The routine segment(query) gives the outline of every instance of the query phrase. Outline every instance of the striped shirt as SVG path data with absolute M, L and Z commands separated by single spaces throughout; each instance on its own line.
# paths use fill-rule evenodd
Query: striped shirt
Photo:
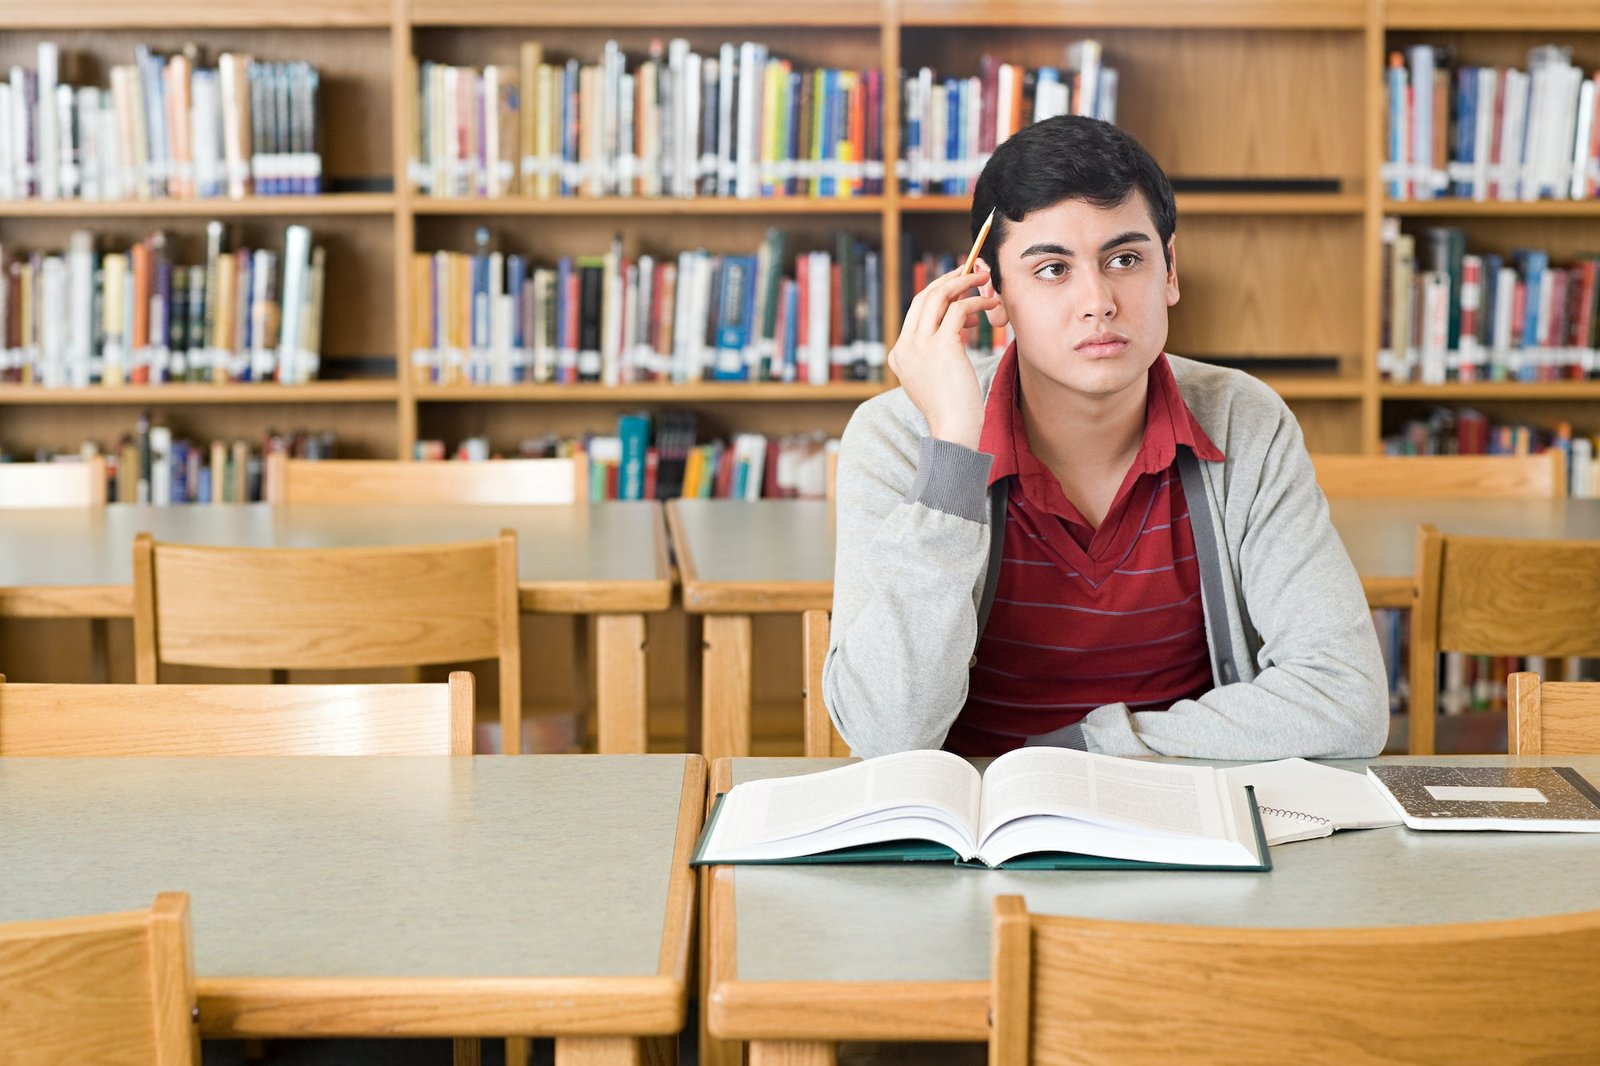
M 1014 345 L 1003 357 L 987 400 L 980 450 L 995 456 L 989 481 L 1011 478 L 997 591 L 970 673 L 968 699 L 946 738 L 945 748 L 963 755 L 996 755 L 1021 745 L 1023 739 L 1073 724 L 1101 705 L 1124 702 L 1133 710 L 1164 710 L 1175 701 L 1200 695 L 1213 687 L 1200 590 L 1200 576 L 1187 505 L 1176 463 L 1177 445 L 1188 445 L 1204 461 L 1224 458 L 1185 405 L 1164 354 L 1150 366 L 1144 435 L 1139 452 L 1098 529 L 1064 495 L 1057 478 L 1030 450 L 1018 405 L 1018 378 Z

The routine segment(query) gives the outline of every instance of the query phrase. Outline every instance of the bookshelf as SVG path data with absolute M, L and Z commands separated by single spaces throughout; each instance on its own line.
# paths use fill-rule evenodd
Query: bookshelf
M 1092 34 L 1121 73 L 1119 121 L 1149 147 L 1179 185 L 1181 303 L 1173 310 L 1171 349 L 1258 372 L 1292 404 L 1317 451 L 1375 451 L 1397 422 L 1435 404 L 1479 404 L 1495 419 L 1570 420 L 1581 433 L 1600 431 L 1595 382 L 1413 386 L 1380 381 L 1374 359 L 1380 336 L 1381 219 L 1393 215 L 1408 232 L 1440 223 L 1463 227 L 1476 246 L 1499 250 L 1532 243 L 1559 257 L 1594 250 L 1588 219 L 1600 220 L 1600 201 L 1505 203 L 1388 200 L 1376 176 L 1384 155 L 1383 69 L 1389 50 L 1427 41 L 1476 63 L 1517 64 L 1536 43 L 1567 43 L 1580 67 L 1600 68 L 1600 14 L 1577 0 L 1231 0 L 1201 6 L 1169 0 L 1131 7 L 1094 0 L 945 0 L 807 4 L 803 12 L 744 0 L 576 5 L 545 0 L 355 0 L 209 3 L 169 0 L 140 5 L 0 0 L 0 68 L 29 63 L 39 40 L 60 43 L 64 80 L 95 78 L 141 43 L 170 50 L 194 40 L 211 54 L 230 48 L 316 63 L 324 75 L 322 150 L 329 194 L 231 201 L 0 203 L 0 241 L 16 247 L 58 248 L 81 226 L 118 241 L 167 227 L 181 250 L 200 240 L 204 220 L 222 218 L 240 241 L 268 241 L 292 220 L 308 225 L 329 254 L 323 378 L 305 388 L 247 385 L 58 390 L 0 387 L 0 426 L 9 449 L 70 448 L 138 406 L 172 417 L 187 431 L 258 437 L 270 426 L 337 427 L 343 455 L 408 457 L 417 438 L 487 433 L 496 448 L 511 449 L 522 435 L 605 429 L 621 410 L 690 405 L 703 415 L 704 432 L 840 430 L 854 405 L 884 387 L 868 383 L 458 387 L 415 384 L 402 351 L 413 300 L 406 265 L 413 251 L 468 248 L 480 226 L 500 244 L 544 257 L 590 254 L 621 233 L 628 253 L 752 249 L 770 224 L 788 228 L 794 247 L 823 247 L 841 229 L 873 245 L 882 254 L 885 342 L 893 344 L 902 301 L 902 235 L 918 250 L 965 247 L 967 197 L 903 194 L 894 176 L 900 138 L 899 93 L 884 91 L 884 194 L 832 200 L 699 198 L 441 199 L 415 193 L 405 177 L 414 103 L 405 86 L 410 57 L 457 64 L 516 63 L 520 41 L 538 39 L 549 56 L 591 58 L 612 38 L 633 61 L 655 40 L 679 35 L 704 52 L 726 40 L 761 39 L 798 64 L 971 74 L 985 51 L 1022 64 L 1058 63 L 1065 42 Z

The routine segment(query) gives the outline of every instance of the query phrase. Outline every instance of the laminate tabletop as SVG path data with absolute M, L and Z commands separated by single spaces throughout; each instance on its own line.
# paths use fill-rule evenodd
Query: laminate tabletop
M 345 547 L 397 545 L 487 539 L 508 528 L 517 532 L 522 610 L 576 612 L 664 610 L 670 604 L 671 584 L 661 506 L 653 501 L 593 505 L 456 505 L 435 508 L 406 505 L 196 505 L 165 507 L 114 504 L 103 508 L 9 509 L 0 523 L 0 613 L 22 616 L 131 616 L 131 546 L 137 533 L 148 532 L 158 541 L 237 547 Z
M 563 1032 L 672 1033 L 682 1026 L 693 893 L 687 858 L 703 811 L 704 764 L 698 755 L 625 756 L 0 759 L 0 922 L 145 908 L 161 890 L 190 893 L 202 1024 L 205 1035 L 556 1035 Z
M 1459 922 L 1576 912 L 1600 906 L 1593 873 L 1600 868 L 1600 834 L 1419 832 L 1397 827 L 1354 831 L 1274 847 L 1270 873 L 1183 871 L 984 871 L 939 864 L 717 867 L 713 879 L 711 936 L 722 979 L 713 995 L 712 1029 L 720 1038 L 757 1039 L 809 1025 L 816 1039 L 986 1040 L 993 896 L 1020 893 L 1031 911 L 1120 920 L 1235 926 L 1304 927 L 1365 926 Z M 747 758 L 718 763 L 718 787 L 739 781 L 827 769 L 845 760 Z M 1600 756 L 1521 758 L 1521 765 L 1570 765 L 1600 783 Z M 1388 757 L 1380 761 L 1506 764 L 1508 756 Z M 1362 761 L 1335 764 L 1359 770 Z

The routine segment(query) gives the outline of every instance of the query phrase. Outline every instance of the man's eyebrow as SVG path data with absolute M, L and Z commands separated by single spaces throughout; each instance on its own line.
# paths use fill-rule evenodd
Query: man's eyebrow
M 1035 255 L 1057 255 L 1070 258 L 1076 255 L 1070 249 L 1052 242 L 1041 242 L 1029 246 L 1018 253 L 1018 258 L 1025 258 Z M 1152 239 L 1146 232 L 1131 230 L 1118 235 L 1104 242 L 1100 247 L 1101 253 L 1122 245 L 1138 243 L 1149 243 Z

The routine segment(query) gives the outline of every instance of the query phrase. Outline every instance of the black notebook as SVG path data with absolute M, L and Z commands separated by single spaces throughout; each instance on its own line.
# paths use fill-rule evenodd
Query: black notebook
M 1368 773 L 1408 827 L 1426 830 L 1471 830 L 1600 832 L 1600 791 L 1571 767 L 1523 766 L 1383 765 L 1368 767 Z

